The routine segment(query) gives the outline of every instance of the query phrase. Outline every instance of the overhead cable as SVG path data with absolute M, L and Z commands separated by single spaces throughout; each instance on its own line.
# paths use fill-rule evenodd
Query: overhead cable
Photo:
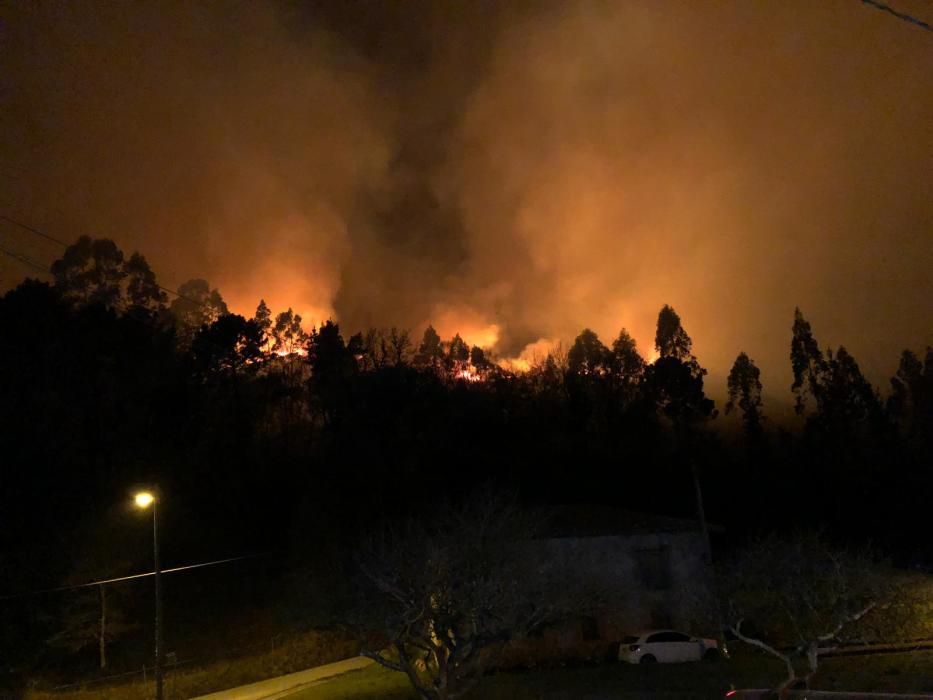
M 905 13 L 900 12 L 889 6 L 877 0 L 860 0 L 864 3 L 874 8 L 890 14 L 897 18 L 917 26 L 928 31 L 933 32 L 933 27 L 929 23 Z

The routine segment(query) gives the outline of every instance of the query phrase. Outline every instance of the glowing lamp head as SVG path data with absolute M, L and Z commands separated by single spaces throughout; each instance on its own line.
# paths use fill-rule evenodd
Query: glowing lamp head
M 150 492 L 144 491 L 136 494 L 135 495 L 134 499 L 136 506 L 142 509 L 148 508 L 155 500 L 155 496 Z

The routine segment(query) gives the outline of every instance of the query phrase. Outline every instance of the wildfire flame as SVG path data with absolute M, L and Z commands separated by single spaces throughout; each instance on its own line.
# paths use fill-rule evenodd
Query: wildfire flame
M 474 383 L 483 381 L 483 377 L 479 374 L 476 371 L 471 365 L 456 372 L 455 377 L 460 380 Z
M 495 347 L 499 340 L 501 328 L 499 324 L 491 323 L 476 312 L 468 308 L 459 307 L 455 308 L 447 308 L 435 309 L 433 325 L 440 336 L 446 339 L 458 334 L 467 345 L 489 349 Z
M 294 356 L 303 357 L 307 356 L 308 353 L 306 348 L 300 347 L 299 348 L 287 349 L 281 349 L 270 353 L 282 358 Z
M 544 361 L 548 355 L 559 351 L 561 347 L 561 341 L 553 339 L 542 338 L 524 347 L 517 357 L 501 359 L 498 364 L 504 369 L 518 373 L 528 372 L 536 365 Z

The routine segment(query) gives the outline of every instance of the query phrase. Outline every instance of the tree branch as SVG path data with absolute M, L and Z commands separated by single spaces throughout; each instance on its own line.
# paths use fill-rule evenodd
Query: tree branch
M 790 685 L 796 678 L 796 673 L 791 658 L 787 655 L 783 654 L 775 648 L 760 640 L 755 638 L 748 637 L 741 632 L 741 626 L 745 619 L 737 621 L 739 622 L 735 625 L 728 628 L 739 640 L 761 649 L 784 661 L 789 676 L 781 688 L 782 689 Z
M 817 641 L 828 641 L 836 638 L 845 626 L 857 621 L 870 611 L 875 608 L 877 604 L 876 601 L 872 601 L 861 610 L 847 617 L 841 621 L 833 631 L 818 637 Z

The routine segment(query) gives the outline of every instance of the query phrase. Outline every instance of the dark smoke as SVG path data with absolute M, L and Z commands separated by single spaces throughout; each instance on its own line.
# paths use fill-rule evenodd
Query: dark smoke
M 900 349 L 933 343 L 933 89 L 933 46 L 929 34 L 852 0 L 701 3 L 671 0 L 663 2 L 229 3 L 199 7 L 181 3 L 5 4 L 0 39 L 0 202 L 4 211 L 70 239 L 87 232 L 144 252 L 168 287 L 198 275 L 218 285 L 235 311 L 250 314 L 261 296 L 277 311 L 291 305 L 311 323 L 333 314 L 350 330 L 372 325 L 437 326 L 445 337 L 458 330 L 508 356 L 571 338 L 586 325 L 608 341 L 625 325 L 650 355 L 654 320 L 664 302 L 678 309 L 718 392 L 734 356 L 743 349 L 762 366 L 766 391 L 784 393 L 790 382 L 787 355 L 793 307 L 802 307 L 822 344 L 845 344 L 877 383 L 893 372 Z M 59 251 L 4 226 L 0 240 L 48 264 Z M 4 288 L 17 283 L 25 271 L 5 257 L 0 265 Z M 903 9 L 930 18 L 928 2 L 902 0 Z

